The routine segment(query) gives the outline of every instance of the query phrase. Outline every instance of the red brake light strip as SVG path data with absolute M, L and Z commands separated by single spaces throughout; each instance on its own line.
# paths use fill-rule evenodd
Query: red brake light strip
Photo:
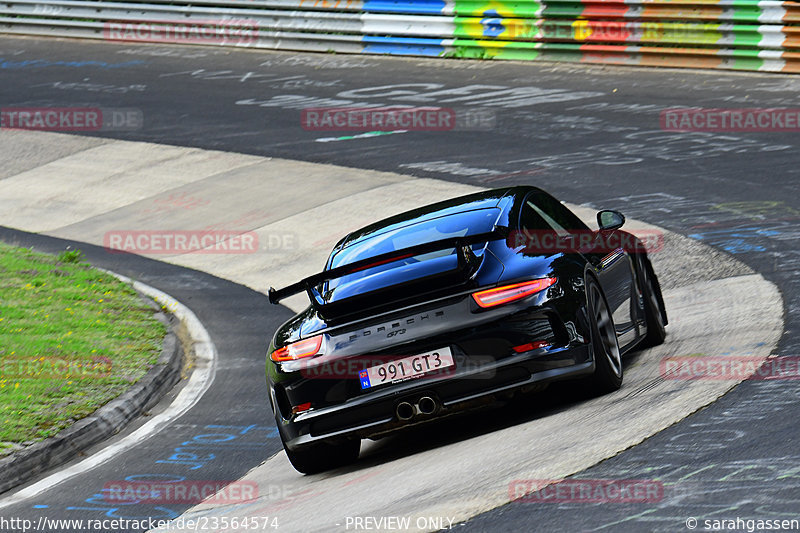
M 557 282 L 557 278 L 546 278 L 508 285 L 477 292 L 472 295 L 476 303 L 483 308 L 488 308 L 518 300 L 543 290 Z

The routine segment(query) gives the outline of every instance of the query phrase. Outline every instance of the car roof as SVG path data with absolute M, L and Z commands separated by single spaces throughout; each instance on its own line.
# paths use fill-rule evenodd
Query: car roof
M 445 216 L 488 208 L 500 208 L 508 209 L 513 202 L 506 202 L 507 205 L 500 205 L 504 198 L 515 197 L 528 192 L 541 190 L 531 186 L 516 186 L 487 190 L 458 197 L 435 203 L 412 210 L 381 220 L 352 232 L 339 241 L 332 251 L 334 252 L 365 241 L 386 232 Z

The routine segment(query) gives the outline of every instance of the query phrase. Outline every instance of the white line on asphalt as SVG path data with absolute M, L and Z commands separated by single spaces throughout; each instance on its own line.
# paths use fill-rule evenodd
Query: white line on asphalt
M 337 142 L 341 141 L 375 137 L 385 135 L 408 133 L 408 130 L 392 130 L 390 131 L 375 131 L 352 135 L 347 136 L 318 138 L 314 142 Z

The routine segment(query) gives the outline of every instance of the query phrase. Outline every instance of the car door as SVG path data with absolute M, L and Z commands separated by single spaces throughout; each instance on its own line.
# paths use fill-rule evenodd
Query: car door
M 607 244 L 619 241 L 602 234 L 606 232 L 593 232 L 573 213 L 560 202 L 548 194 L 541 192 L 534 192 L 527 196 L 523 210 L 530 209 L 550 226 L 563 242 L 588 242 L 587 236 L 591 236 L 592 246 L 581 252 L 593 266 L 611 311 L 621 348 L 636 340 L 635 317 L 633 313 L 633 305 L 636 288 L 635 283 L 636 279 L 630 255 L 624 248 Z

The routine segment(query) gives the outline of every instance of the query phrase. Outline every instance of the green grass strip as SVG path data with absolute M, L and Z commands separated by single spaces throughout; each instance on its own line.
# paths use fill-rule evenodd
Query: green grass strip
M 0 455 L 36 441 L 52 436 L 75 421 L 86 416 L 127 390 L 157 362 L 167 328 L 155 318 L 155 313 L 130 286 L 109 275 L 94 269 L 83 260 L 80 251 L 63 252 L 58 258 L 0 242 Z

